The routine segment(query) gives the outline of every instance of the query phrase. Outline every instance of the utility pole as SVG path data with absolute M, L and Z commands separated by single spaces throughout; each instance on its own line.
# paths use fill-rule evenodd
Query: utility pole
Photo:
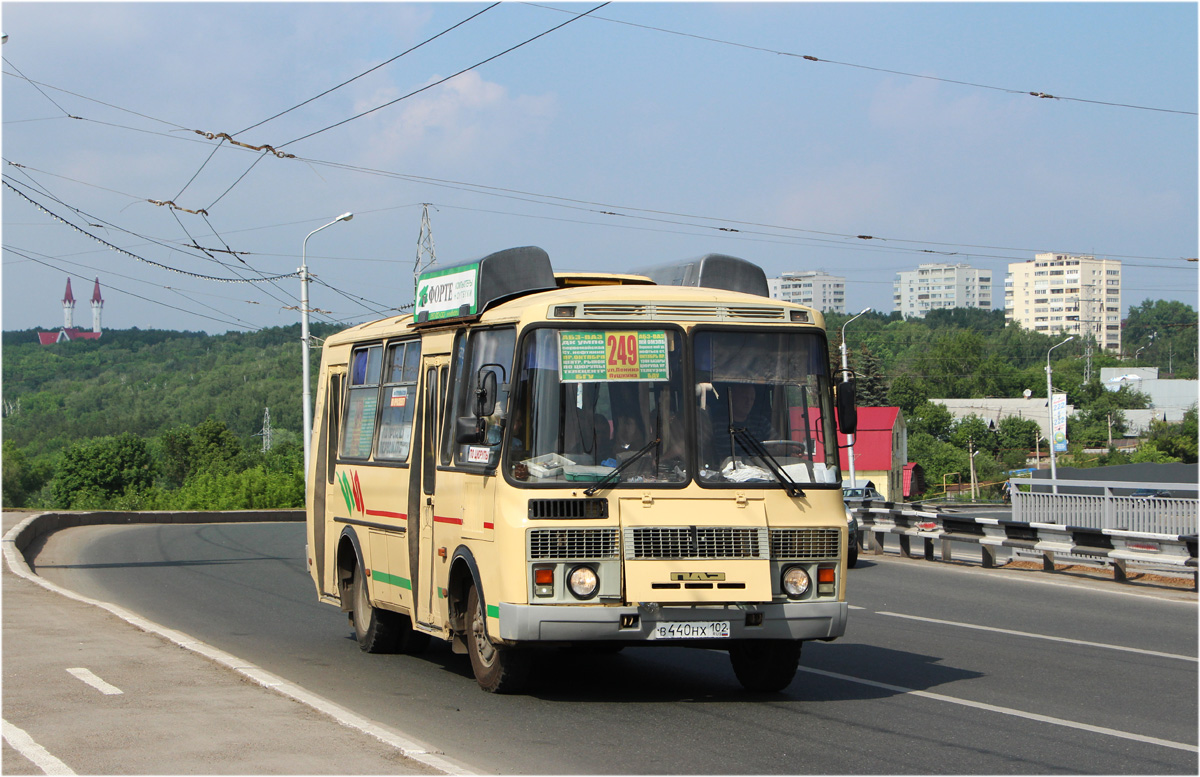
M 430 203 L 422 203 L 423 209 L 413 278 L 414 286 L 414 309 L 416 302 L 416 292 L 419 275 L 425 270 L 436 264 L 436 254 L 429 216 Z

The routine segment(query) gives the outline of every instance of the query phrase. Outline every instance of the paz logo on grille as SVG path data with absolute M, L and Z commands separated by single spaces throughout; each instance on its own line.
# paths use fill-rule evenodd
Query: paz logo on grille
M 670 576 L 670 581 L 678 581 L 691 582 L 698 581 L 702 582 L 719 581 L 724 581 L 726 578 L 725 573 L 691 572 L 673 572 Z

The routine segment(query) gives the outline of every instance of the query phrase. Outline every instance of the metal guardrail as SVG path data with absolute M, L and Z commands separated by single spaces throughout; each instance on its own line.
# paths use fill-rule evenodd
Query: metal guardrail
M 865 550 L 882 553 L 882 538 L 889 533 L 898 537 L 902 556 L 912 557 L 912 540 L 923 543 L 923 555 L 926 560 L 935 560 L 935 543 L 940 541 L 942 561 L 952 560 L 951 542 L 976 544 L 982 550 L 982 567 L 996 568 L 996 549 L 1003 548 L 1041 554 L 1044 571 L 1054 572 L 1056 555 L 1078 556 L 1112 567 L 1115 581 L 1128 583 L 1128 564 L 1138 563 L 1181 571 L 1192 575 L 1194 591 L 1199 583 L 1196 534 L 1171 534 L 997 519 L 923 510 L 917 505 L 865 501 L 850 511 L 859 518 L 860 530 L 869 538 Z
M 1193 498 L 1165 497 L 1135 497 L 1115 494 L 1114 490 L 1134 490 L 1147 488 L 1147 483 L 1079 480 L 1057 480 L 1058 493 L 1050 493 L 1052 481 L 1029 478 L 1015 478 L 1010 481 L 1013 513 L 1013 520 L 1026 523 L 1051 523 L 1093 528 L 1182 535 L 1196 534 L 1200 500 Z M 1197 485 L 1164 483 L 1154 486 L 1172 494 L 1197 491 Z M 1031 487 L 1025 491 L 1019 487 Z

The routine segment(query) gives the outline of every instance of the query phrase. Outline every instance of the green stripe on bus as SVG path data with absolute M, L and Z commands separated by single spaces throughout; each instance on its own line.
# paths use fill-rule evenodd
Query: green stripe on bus
M 486 609 L 487 609 L 487 616 L 491 618 L 499 618 L 500 616 L 499 610 L 498 606 L 488 605 Z
M 407 590 L 411 590 L 411 580 L 375 570 L 372 570 L 372 577 L 378 582 L 393 585 Z

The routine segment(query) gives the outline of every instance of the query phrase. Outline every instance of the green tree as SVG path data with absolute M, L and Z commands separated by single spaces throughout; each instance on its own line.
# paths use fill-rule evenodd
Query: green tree
M 1183 462 L 1193 464 L 1197 463 L 1197 443 L 1198 437 L 1197 406 L 1193 405 L 1185 414 L 1181 422 L 1174 424 L 1156 420 L 1151 423 L 1151 429 L 1146 441 L 1159 451 L 1165 455 Z
M 71 509 L 102 507 L 107 500 L 131 490 L 149 488 L 153 479 L 153 468 L 146 444 L 141 438 L 127 432 L 117 436 L 97 438 L 78 442 L 65 451 L 52 483 L 53 507 Z
M 1130 308 L 1122 339 L 1124 352 L 1131 356 L 1141 349 L 1137 363 L 1156 365 L 1163 374 L 1173 374 L 1177 377 L 1196 377 L 1197 330 L 1197 311 L 1189 305 L 1175 300 L 1147 300 Z
M 890 405 L 899 407 L 907 418 L 913 415 L 917 407 L 925 403 L 929 398 L 928 389 L 922 380 L 904 372 L 892 380 L 888 393 L 888 401 Z
M 888 401 L 888 389 L 881 362 L 865 344 L 859 349 L 857 363 L 855 367 L 857 378 L 856 394 L 859 406 L 868 407 L 879 407 L 886 406 Z
M 927 434 L 940 441 L 948 441 L 953 425 L 953 416 L 945 406 L 937 403 L 927 401 L 916 407 L 908 419 L 907 424 L 910 435 L 917 433 Z
M 990 455 L 995 454 L 999 447 L 998 438 L 990 426 L 989 422 L 975 415 L 969 415 L 958 420 L 952 427 L 949 442 L 958 447 L 969 451 L 976 450 L 986 452 Z
M 999 449 L 998 454 L 1005 467 L 1010 470 L 1023 468 L 1030 451 L 1036 448 L 1036 441 L 1041 437 L 1041 427 L 1036 421 L 1015 416 L 1005 416 L 997 425 L 996 432 Z

